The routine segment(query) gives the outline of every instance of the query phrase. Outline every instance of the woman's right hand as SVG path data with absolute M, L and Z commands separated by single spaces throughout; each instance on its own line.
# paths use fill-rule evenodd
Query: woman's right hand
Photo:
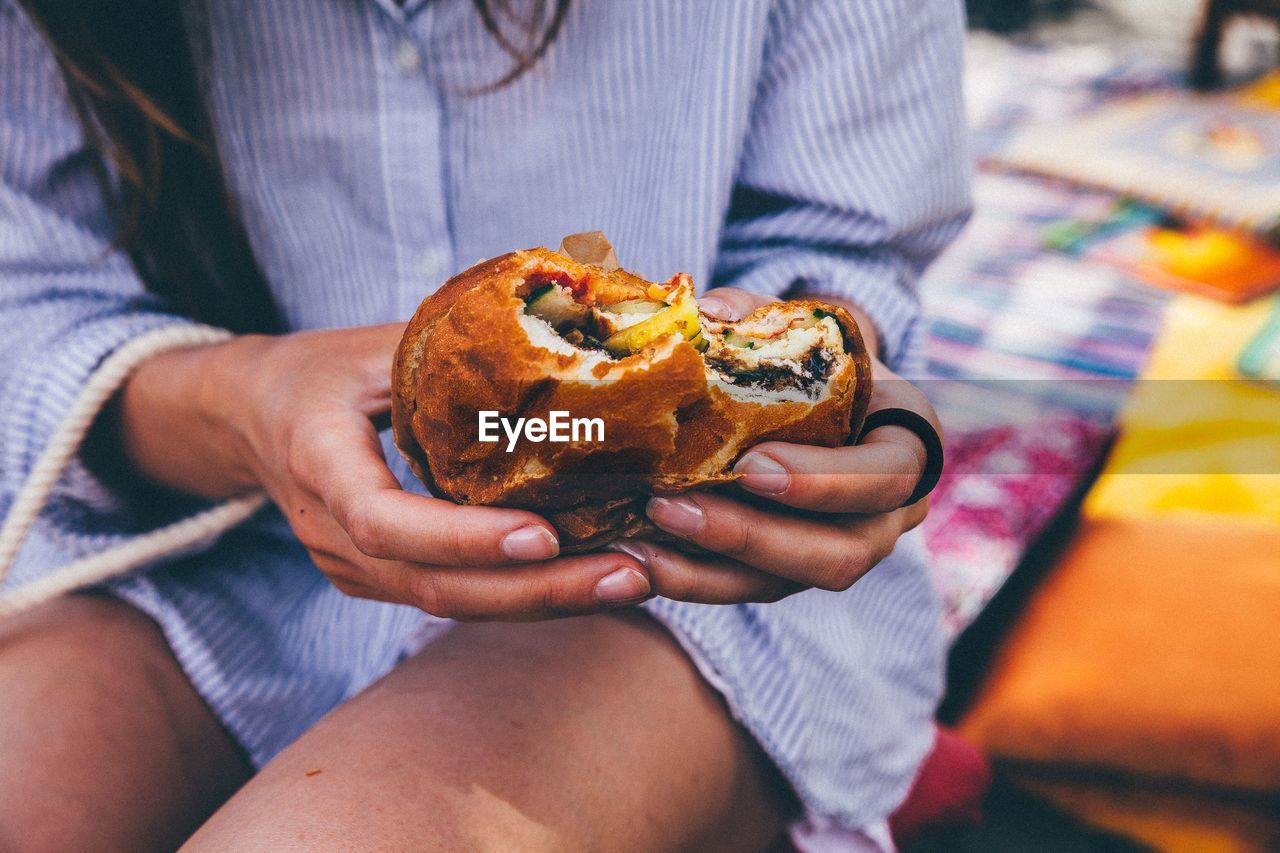
M 372 419 L 390 410 L 390 361 L 404 329 L 403 324 L 298 333 L 278 337 L 244 336 L 222 344 L 161 354 L 145 362 L 126 384 L 116 409 L 119 438 L 134 469 L 160 485 L 214 499 L 261 487 L 268 492 L 316 563 L 338 589 L 350 595 L 413 605 L 434 615 L 464 620 L 543 618 L 597 612 L 643 600 L 651 590 L 646 570 L 633 558 L 613 551 L 558 559 L 559 546 L 552 525 L 534 513 L 511 509 L 464 506 L 403 491 L 387 466 Z

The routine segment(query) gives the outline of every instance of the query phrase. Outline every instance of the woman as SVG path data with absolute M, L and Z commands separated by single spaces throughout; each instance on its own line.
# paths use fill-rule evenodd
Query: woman
M 277 505 L 207 549 L 0 625 L 0 845 L 24 850 L 165 848 L 189 838 L 191 849 L 765 849 L 787 823 L 807 842 L 886 847 L 885 823 L 929 746 L 942 665 L 937 615 L 916 533 L 924 504 L 901 507 L 922 473 L 924 447 L 909 430 L 883 426 L 857 447 L 834 450 L 768 443 L 739 462 L 745 491 L 652 502 L 652 519 L 713 555 L 696 559 L 650 545 L 561 559 L 552 529 L 532 512 L 458 506 L 426 497 L 373 423 L 387 408 L 389 360 L 406 318 L 426 292 L 476 259 L 600 227 L 631 269 L 657 278 L 681 269 L 723 288 L 702 304 L 729 317 L 771 296 L 809 294 L 850 305 L 880 356 L 881 379 L 918 364 L 920 336 L 912 281 L 961 225 L 967 206 L 959 90 L 961 15 L 956 3 L 820 0 L 613 3 L 375 2 L 230 2 L 171 5 L 4 3 L 0 15 L 0 393 L 0 494 L 9 501 L 76 391 L 107 354 L 146 331 L 201 321 L 252 334 L 149 357 L 103 415 L 17 567 L 15 583 L 210 500 L 265 486 Z M 905 383 L 882 382 L 876 403 L 931 411 Z

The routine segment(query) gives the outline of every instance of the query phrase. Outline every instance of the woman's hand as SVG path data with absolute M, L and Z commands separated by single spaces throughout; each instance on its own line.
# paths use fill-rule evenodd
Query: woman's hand
M 887 426 L 873 430 L 856 446 L 828 448 L 773 442 L 758 444 L 741 458 L 734 470 L 744 475 L 736 484 L 745 492 L 740 499 L 716 492 L 699 492 L 649 501 L 648 517 L 665 531 L 716 554 L 696 557 L 648 542 L 623 542 L 614 546 L 647 566 L 656 595 L 706 603 L 773 601 L 809 587 L 838 591 L 847 589 L 891 552 L 900 536 L 920 523 L 927 513 L 927 500 L 901 507 L 914 490 L 927 462 L 924 444 L 905 427 Z M 875 386 L 869 410 L 902 406 L 923 415 L 938 429 L 937 417 L 924 394 L 873 359 Z M 729 319 L 739 318 L 768 299 L 741 291 L 721 288 L 698 300 L 704 311 Z M 856 315 L 871 353 L 877 350 L 873 325 L 855 306 L 845 305 Z
M 390 361 L 404 329 L 403 324 L 301 333 L 276 337 L 246 336 L 216 346 L 166 353 L 147 361 L 125 386 L 116 411 L 119 435 L 132 466 L 160 485 L 215 499 L 261 486 L 270 494 L 315 562 L 338 588 L 349 595 L 413 605 L 435 615 L 460 619 L 531 619 L 596 612 L 641 600 L 651 592 L 646 571 L 628 555 L 612 552 L 556 559 L 560 548 L 550 523 L 534 513 L 508 509 L 468 507 L 403 491 L 387 466 L 372 419 L 390 410 Z
M 651 500 L 649 517 L 662 528 L 720 556 L 700 559 L 649 543 L 626 543 L 602 553 L 558 559 L 558 543 L 550 523 L 531 511 L 466 506 L 404 492 L 388 468 L 372 420 L 390 410 L 390 359 L 404 329 L 402 323 L 375 327 L 299 333 L 279 337 L 243 336 L 225 344 L 166 353 L 149 360 L 131 377 L 118 401 L 115 420 L 124 452 L 134 469 L 159 485 L 213 499 L 263 487 L 280 508 L 317 565 L 340 590 L 355 596 L 414 605 L 432 614 L 460 619 L 535 619 L 602 611 L 642 600 L 652 594 L 709 604 L 775 600 L 807 587 L 844 590 L 889 553 L 900 535 L 924 518 L 925 502 L 899 509 L 924 468 L 924 448 L 912 433 L 899 427 L 881 427 L 857 446 L 831 449 L 771 442 L 756 446 L 738 462 L 742 499 L 706 492 Z M 872 409 L 903 405 L 936 420 L 924 395 L 877 363 Z M 763 299 L 740 291 L 720 290 L 701 302 L 712 310 L 718 297 L 727 315 L 742 315 Z M 865 334 L 871 323 L 859 316 Z

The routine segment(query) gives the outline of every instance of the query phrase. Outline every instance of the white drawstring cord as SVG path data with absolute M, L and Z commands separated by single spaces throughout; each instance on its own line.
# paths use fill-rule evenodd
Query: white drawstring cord
M 87 381 L 18 492 L 0 530 L 0 586 L 15 560 L 23 541 L 46 504 L 55 485 L 76 452 L 100 410 L 135 369 L 146 359 L 163 351 L 222 342 L 232 337 L 228 331 L 205 326 L 182 325 L 154 330 L 129 341 L 105 359 Z M 95 584 L 208 542 L 249 518 L 269 500 L 262 492 L 224 501 L 216 506 L 94 554 L 79 558 L 44 576 L 0 596 L 0 619 L 29 609 L 78 588 Z

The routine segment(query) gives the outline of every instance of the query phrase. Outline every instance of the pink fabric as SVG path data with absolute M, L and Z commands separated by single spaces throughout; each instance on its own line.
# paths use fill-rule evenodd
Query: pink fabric
M 853 831 L 815 823 L 811 817 L 792 826 L 787 836 L 770 853 L 853 853 L 891 851 L 898 845 L 911 842 L 923 831 L 934 828 L 976 825 L 982 820 L 981 803 L 992 779 L 989 762 L 980 751 L 949 729 L 938 727 L 933 749 L 921 766 L 905 800 L 889 819 L 888 823 Z
M 926 828 L 977 824 L 981 819 L 981 801 L 991 781 L 991 771 L 988 762 L 981 752 L 950 730 L 939 727 L 933 749 L 922 766 L 905 801 L 891 817 L 889 822 L 894 841 L 899 844 L 908 842 Z
M 931 578 L 944 604 L 944 621 L 954 635 L 971 622 L 1013 571 L 1028 546 L 1079 487 L 1103 452 L 1111 433 L 1110 427 L 1079 417 L 1058 414 L 1036 422 L 964 432 L 948 432 L 946 439 L 946 469 L 932 496 L 930 512 L 922 526 L 931 561 Z

